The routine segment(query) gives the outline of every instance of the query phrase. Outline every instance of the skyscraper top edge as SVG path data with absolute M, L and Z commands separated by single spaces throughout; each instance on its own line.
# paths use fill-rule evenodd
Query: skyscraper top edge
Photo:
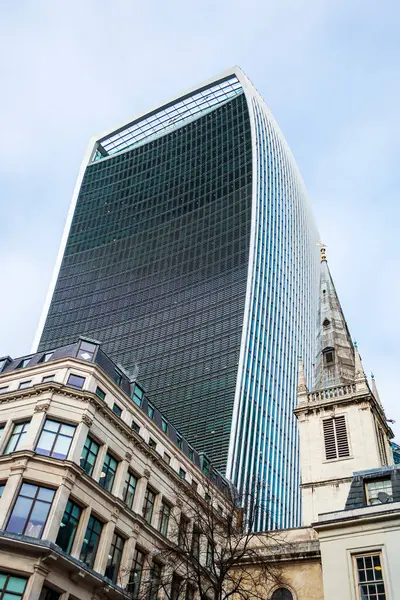
M 148 111 L 141 113 L 117 126 L 110 129 L 104 132 L 100 135 L 92 138 L 92 142 L 95 149 L 92 156 L 92 160 L 100 159 L 125 149 L 129 146 L 133 136 L 129 135 L 130 131 L 137 127 L 145 121 L 155 120 L 162 112 L 165 117 L 165 122 L 172 126 L 173 122 L 177 121 L 179 116 L 176 110 L 177 105 L 186 101 L 194 96 L 199 95 L 220 85 L 221 86 L 230 80 L 236 80 L 240 86 L 242 91 L 249 81 L 244 73 L 239 67 L 235 66 L 223 72 L 216 76 L 205 81 L 201 84 L 190 88 L 184 92 L 161 104 Z M 200 113 L 198 109 L 195 111 L 186 110 L 185 119 L 190 113 L 193 117 L 194 112 Z M 121 138 L 127 137 L 127 143 L 121 147 Z M 214 105 L 208 101 L 208 108 L 211 109 L 219 102 L 215 101 Z M 148 135 L 142 135 L 142 139 Z M 229 99 L 228 95 L 225 100 Z

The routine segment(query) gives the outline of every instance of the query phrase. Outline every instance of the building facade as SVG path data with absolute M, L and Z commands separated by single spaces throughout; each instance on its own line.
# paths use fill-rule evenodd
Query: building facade
M 194 444 L 203 448 L 241 491 L 260 491 L 265 509 L 258 528 L 295 526 L 300 520 L 298 442 L 293 410 L 295 406 L 298 352 L 302 352 L 308 373 L 312 363 L 317 294 L 317 233 L 301 178 L 286 142 L 265 103 L 241 70 L 236 68 L 92 141 L 85 157 L 69 213 L 53 281 L 36 339 L 40 350 L 65 344 L 84 334 L 100 339 L 109 355 L 139 377 L 153 400 Z
M 208 492 L 221 515 L 232 500 L 231 489 L 227 482 L 175 429 L 145 398 L 136 383 L 129 387 L 129 379 L 92 340 L 80 339 L 78 343 L 14 360 L 7 357 L 0 360 L 0 597 L 5 599 L 44 600 L 91 600 L 99 598 L 145 597 L 138 591 L 147 585 L 144 574 L 163 568 L 156 560 L 153 549 L 162 547 L 165 540 L 178 535 L 172 524 L 180 521 L 185 497 L 193 497 L 201 507 Z M 186 519 L 188 529 L 193 525 Z

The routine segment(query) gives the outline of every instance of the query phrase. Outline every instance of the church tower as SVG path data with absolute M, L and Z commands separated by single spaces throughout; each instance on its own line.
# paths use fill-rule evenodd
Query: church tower
M 321 249 L 320 292 L 317 331 L 317 352 L 314 368 L 313 390 L 308 389 L 301 359 L 299 364 L 298 403 L 295 411 L 299 427 L 302 487 L 303 525 L 309 525 L 317 520 L 319 514 L 344 509 L 347 497 L 354 472 L 393 464 L 390 440 L 393 434 L 387 423 L 374 380 L 370 388 L 367 380 L 356 344 L 352 342 L 347 324 L 335 289 L 326 258 L 325 248 Z

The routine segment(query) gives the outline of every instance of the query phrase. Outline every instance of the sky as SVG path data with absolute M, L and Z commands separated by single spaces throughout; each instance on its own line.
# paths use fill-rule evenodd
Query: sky
M 0 355 L 20 356 L 29 353 L 47 292 L 76 178 L 90 138 L 159 104 L 237 64 L 245 71 L 272 111 L 293 152 L 306 185 L 350 331 L 358 344 L 367 374 L 373 371 L 388 418 L 398 421 L 392 426 L 400 442 L 400 403 L 397 398 L 400 357 L 400 261 L 398 255 L 400 170 L 398 165 L 400 153 L 400 3 L 396 0 L 210 0 L 201 2 L 149 0 L 70 0 L 66 2 L 40 0 L 0 2 L 0 239 L 1 281 L 0 306 Z

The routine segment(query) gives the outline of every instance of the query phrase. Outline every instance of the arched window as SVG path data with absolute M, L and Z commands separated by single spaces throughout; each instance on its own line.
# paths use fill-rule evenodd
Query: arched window
M 271 597 L 271 600 L 293 600 L 293 596 L 291 592 L 286 588 L 277 588 L 273 593 Z

